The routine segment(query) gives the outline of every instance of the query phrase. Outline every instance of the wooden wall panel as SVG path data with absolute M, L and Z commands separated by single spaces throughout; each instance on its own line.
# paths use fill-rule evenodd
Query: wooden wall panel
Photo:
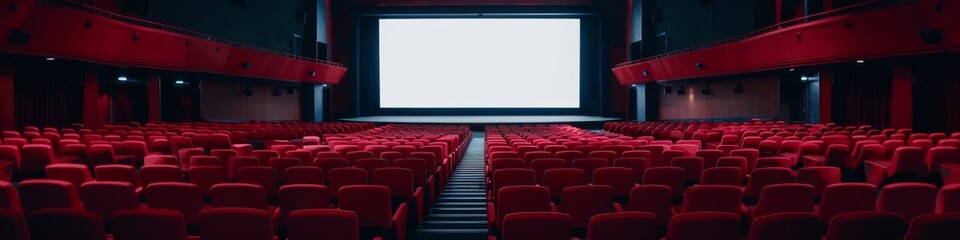
M 249 96 L 242 95 L 246 85 L 207 81 L 201 83 L 201 117 L 206 120 L 284 120 L 297 121 L 301 119 L 300 94 L 299 89 L 293 94 L 288 94 L 286 86 L 280 88 L 281 96 L 272 96 L 273 86 L 248 85 L 253 95 Z
M 706 82 L 685 83 L 683 86 L 686 92 L 682 95 L 676 95 L 679 85 L 673 85 L 673 93 L 667 94 L 660 92 L 660 106 L 659 115 L 662 120 L 711 119 L 736 118 L 771 118 L 779 116 L 779 77 L 765 78 L 709 81 L 712 94 L 704 96 L 701 92 Z M 745 92 L 735 95 L 732 90 L 737 82 L 741 82 Z

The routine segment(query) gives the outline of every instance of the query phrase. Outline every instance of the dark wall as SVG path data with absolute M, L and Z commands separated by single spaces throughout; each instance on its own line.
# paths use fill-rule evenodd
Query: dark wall
M 312 11 L 305 11 L 307 1 L 319 1 L 315 0 L 250 1 L 240 0 L 206 0 L 202 1 L 188 0 L 163 0 L 159 1 L 150 1 L 146 11 L 146 17 L 150 20 L 236 41 L 274 50 L 290 53 L 294 53 L 294 45 L 303 43 L 294 43 L 293 36 L 298 35 L 302 37 L 305 33 L 305 23 Z
M 295 87 L 283 87 L 229 83 L 212 81 L 202 81 L 201 86 L 201 117 L 206 120 L 278 120 L 297 121 L 301 120 L 301 107 L 300 90 Z M 244 96 L 244 89 L 249 89 L 251 94 Z M 274 91 L 279 91 L 279 95 L 274 95 Z M 287 91 L 294 88 L 293 94 Z
M 716 80 L 681 83 L 670 83 L 672 92 L 668 94 L 663 91 L 659 92 L 659 118 L 663 120 L 716 119 L 739 119 L 762 118 L 774 118 L 778 116 L 780 111 L 780 81 L 778 77 L 758 77 L 754 78 L 723 80 Z M 732 91 L 739 82 L 743 88 L 744 92 L 736 94 Z M 709 82 L 710 95 L 705 95 L 701 92 L 706 86 Z M 681 88 L 685 91 L 682 95 L 677 93 Z

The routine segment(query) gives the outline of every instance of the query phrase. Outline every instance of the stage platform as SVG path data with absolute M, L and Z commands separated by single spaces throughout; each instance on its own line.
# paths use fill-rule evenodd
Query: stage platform
M 541 115 L 520 116 L 516 115 L 488 115 L 486 116 L 374 116 L 340 119 L 341 121 L 356 122 L 370 122 L 382 124 L 398 123 L 411 124 L 453 124 L 476 125 L 495 125 L 518 124 L 555 124 L 559 123 L 578 124 L 595 124 L 610 121 L 616 121 L 620 118 L 609 118 L 596 116 L 576 115 L 551 115 L 547 116 Z

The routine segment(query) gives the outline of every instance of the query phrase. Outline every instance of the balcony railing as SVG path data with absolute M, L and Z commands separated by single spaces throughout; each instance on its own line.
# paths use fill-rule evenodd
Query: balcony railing
M 785 21 L 778 24 L 756 30 L 745 34 L 724 39 L 704 44 L 669 52 L 662 54 L 625 62 L 617 64 L 615 67 L 620 67 L 637 63 L 673 56 L 698 50 L 717 46 L 733 42 L 741 41 L 746 39 L 792 26 L 835 16 L 893 5 L 904 2 L 899 0 L 874 0 L 866 2 L 823 12 Z
M 321 59 L 310 58 L 297 55 L 238 42 L 215 36 L 165 24 L 138 18 L 115 13 L 88 5 L 83 3 L 68 0 L 66 1 L 55 1 L 58 5 L 73 9 L 116 20 L 140 26 L 167 31 L 192 37 L 206 40 L 228 45 L 235 47 L 263 52 L 271 54 L 295 59 L 305 61 L 343 67 L 342 64 Z

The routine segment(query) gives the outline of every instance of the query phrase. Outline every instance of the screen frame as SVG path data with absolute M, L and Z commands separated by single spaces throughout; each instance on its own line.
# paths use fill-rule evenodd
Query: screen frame
M 405 8 L 382 10 L 357 15 L 357 57 L 354 69 L 358 80 L 357 93 L 358 98 L 357 109 L 360 116 L 385 115 L 389 116 L 410 115 L 588 115 L 600 115 L 599 104 L 602 92 L 602 55 L 599 15 L 584 9 L 551 9 L 503 8 L 494 7 L 476 8 L 451 7 L 449 8 Z M 428 19 L 431 18 L 443 19 L 454 18 L 483 19 L 487 18 L 498 19 L 580 19 L 580 47 L 579 108 L 384 108 L 380 107 L 379 34 L 379 19 Z

